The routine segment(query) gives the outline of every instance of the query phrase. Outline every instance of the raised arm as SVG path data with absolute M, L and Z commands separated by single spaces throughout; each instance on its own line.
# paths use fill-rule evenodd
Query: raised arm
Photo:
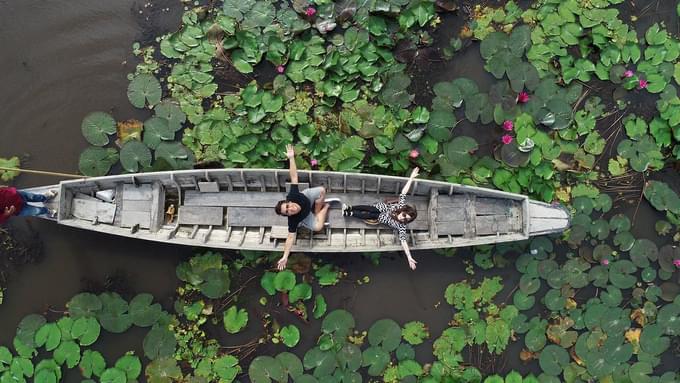
M 409 266 L 413 271 L 414 269 L 415 271 L 417 262 L 415 260 L 411 255 L 410 250 L 406 241 L 402 240 L 401 243 L 403 249 L 406 255 Z
M 289 160 L 289 172 L 292 185 L 293 184 L 298 184 L 298 177 L 296 164 L 295 159 L 295 154 L 293 145 L 289 144 L 288 146 L 287 144 L 287 151 L 286 155 Z
M 417 167 L 413 169 L 413 170 L 408 181 L 407 182 L 404 186 L 400 194 L 407 194 L 409 190 L 414 179 L 418 176 L 419 172 L 419 168 Z
M 289 255 L 294 242 L 295 241 L 296 233 L 288 233 L 287 239 L 286 239 L 284 247 L 284 251 L 283 255 L 279 260 L 277 263 L 277 269 L 279 270 L 283 270 L 286 268 L 288 257 Z

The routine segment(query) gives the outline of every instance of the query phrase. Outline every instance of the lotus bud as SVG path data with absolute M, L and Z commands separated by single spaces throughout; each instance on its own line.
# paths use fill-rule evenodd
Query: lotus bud
M 501 139 L 503 143 L 504 144 L 506 145 L 511 143 L 513 141 L 513 137 L 509 135 L 505 134 L 507 135 L 503 135 Z
M 416 159 L 420 154 L 418 150 L 416 149 L 412 149 L 409 153 L 409 157 L 413 159 Z
M 305 14 L 309 17 L 311 17 L 315 15 L 316 13 L 316 9 L 313 7 L 309 7 L 305 10 Z
M 528 102 L 530 98 L 528 93 L 524 91 L 523 91 L 519 93 L 516 100 L 517 103 L 524 103 Z
M 680 259 L 675 259 L 673 262 L 673 263 L 675 266 L 680 268 Z
M 602 266 L 608 266 L 609 264 L 609 260 L 607 258 L 603 258 L 600 262 Z
M 285 67 L 282 65 L 278 65 L 276 68 L 277 73 L 282 74 L 285 72 Z
M 511 131 L 514 129 L 514 125 L 512 121 L 510 120 L 505 120 L 503 123 L 503 129 L 507 131 Z
M 648 84 L 648 81 L 644 79 L 640 79 L 638 82 L 638 85 L 639 89 L 643 89 L 647 88 Z
M 627 70 L 623 73 L 623 77 L 625 78 L 629 78 L 633 76 L 634 74 L 635 73 L 631 70 Z
M 312 167 L 318 166 L 318 161 L 315 159 L 311 159 L 310 163 Z

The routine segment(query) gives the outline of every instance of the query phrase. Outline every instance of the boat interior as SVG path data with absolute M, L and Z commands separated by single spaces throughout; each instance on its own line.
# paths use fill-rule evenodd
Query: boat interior
M 58 219 L 60 223 L 75 226 L 91 225 L 90 229 L 171 242 L 229 248 L 277 249 L 287 237 L 287 217 L 276 215 L 273 208 L 278 201 L 284 199 L 290 186 L 288 170 L 218 169 L 124 175 L 62 182 Z M 411 246 L 437 247 L 460 240 L 474 244 L 480 241 L 488 243 L 493 236 L 500 242 L 527 238 L 528 226 L 525 217 L 529 202 L 526 197 L 491 190 L 426 180 L 415 180 L 406 201 L 416 207 L 418 218 L 409 224 Z M 392 247 L 398 245 L 396 236 L 389 227 L 372 224 L 350 217 L 342 217 L 341 203 L 333 203 L 330 210 L 325 231 L 313 233 L 299 228 L 296 245 L 315 246 L 315 251 L 359 248 L 380 250 L 384 246 Z M 299 171 L 300 188 L 325 186 L 328 198 L 335 197 L 350 205 L 369 204 L 396 197 L 408 179 L 401 177 L 346 173 Z

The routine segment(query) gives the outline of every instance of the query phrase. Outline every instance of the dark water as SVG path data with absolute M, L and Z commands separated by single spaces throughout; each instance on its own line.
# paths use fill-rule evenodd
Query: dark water
M 154 36 L 177 28 L 183 7 L 179 1 L 93 0 L 0 0 L 0 71 L 3 81 L 0 91 L 0 157 L 24 156 L 23 166 L 29 168 L 70 173 L 77 172 L 78 155 L 87 145 L 80 132 L 80 123 L 86 114 L 99 110 L 111 112 L 117 120 L 132 118 L 144 119 L 147 114 L 132 107 L 126 98 L 127 74 L 135 69 L 136 59 L 130 52 L 134 41 L 151 42 Z M 44 258 L 37 264 L 27 265 L 10 275 L 4 302 L 0 307 L 0 344 L 10 344 L 19 320 L 29 313 L 45 313 L 49 307 L 60 311 L 69 298 L 84 289 L 111 287 L 128 294 L 149 291 L 169 309 L 177 281 L 174 270 L 178 263 L 193 253 L 192 249 L 124 239 L 62 227 L 34 220 L 13 222 L 22 230 L 29 226 L 41 233 L 45 246 Z M 393 318 L 401 324 L 413 320 L 426 322 L 434 339 L 445 328 L 452 315 L 450 307 L 444 302 L 443 293 L 447 285 L 466 278 L 463 261 L 470 258 L 470 252 L 461 252 L 457 257 L 447 258 L 431 253 L 414 253 L 419 262 L 417 272 L 410 272 L 402 255 L 389 254 L 377 268 L 355 254 L 338 255 L 334 261 L 346 268 L 350 277 L 337 286 L 322 290 L 329 303 L 329 309 L 346 308 L 356 316 L 358 329 L 367 329 L 376 319 Z M 472 46 L 448 64 L 434 64 L 430 84 L 463 75 L 479 80 L 489 81 L 479 62 L 477 48 Z M 141 350 L 141 332 L 129 332 L 123 335 L 104 335 L 95 348 L 106 351 L 110 359 L 130 348 Z M 290 313 L 278 313 L 278 317 L 286 323 L 295 323 L 303 331 L 303 340 L 296 350 L 305 350 L 315 342 L 320 323 L 309 325 L 299 324 Z M 512 265 L 504 270 L 494 270 L 492 274 L 504 277 L 505 289 L 500 295 L 504 297 L 513 289 L 519 277 Z M 23 175 L 15 183 L 26 187 L 58 182 L 54 177 Z M 639 23 L 645 23 L 663 14 L 653 3 Z M 249 310 L 258 311 L 255 302 L 262 291 L 244 294 Z M 510 363 L 521 370 L 516 355 L 521 346 L 519 342 L 510 347 Z M 372 282 L 362 287 L 353 282 L 368 274 Z M 417 347 L 422 357 L 431 355 L 429 346 Z M 659 217 L 646 210 L 645 219 L 653 222 Z M 667 23 L 675 23 L 669 30 L 677 30 L 677 16 L 672 16 Z M 473 134 L 475 126 L 460 126 L 467 133 Z M 487 134 L 478 140 L 481 145 L 490 140 Z M 639 4 L 630 7 L 645 8 Z

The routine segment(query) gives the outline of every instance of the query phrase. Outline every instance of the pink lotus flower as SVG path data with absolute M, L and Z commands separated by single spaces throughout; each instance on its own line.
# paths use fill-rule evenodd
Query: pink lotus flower
M 524 91 L 523 91 L 519 93 L 516 100 L 517 103 L 524 103 L 528 102 L 530 98 L 528 93 Z
M 638 85 L 639 89 L 643 89 L 647 88 L 648 84 L 648 81 L 644 79 L 640 79 L 638 82 Z
M 503 143 L 504 144 L 506 145 L 511 143 L 513 141 L 513 137 L 509 135 L 505 134 L 507 135 L 503 135 L 501 139 Z
M 285 67 L 282 65 L 278 65 L 276 68 L 277 73 L 282 74 L 285 72 Z
M 673 263 L 675 266 L 680 268 L 680 259 L 675 259 L 673 262 Z
M 635 73 L 631 70 L 627 70 L 623 73 L 623 77 L 625 78 L 629 78 L 633 76 L 634 74 Z
M 311 17 L 315 15 L 316 13 L 316 9 L 313 7 L 309 7 L 305 10 L 305 14 L 309 17 Z
M 313 166 L 314 167 L 318 165 L 318 161 L 315 159 L 311 159 L 310 163 L 312 167 Z
M 409 157 L 413 159 L 416 159 L 420 154 L 418 150 L 416 149 L 412 149 L 409 153 Z
M 607 258 L 603 258 L 600 263 L 601 263 L 602 266 L 608 266 L 609 264 L 609 260 Z
M 514 129 L 514 125 L 512 121 L 510 120 L 505 120 L 503 123 L 503 129 L 506 131 L 511 131 Z

